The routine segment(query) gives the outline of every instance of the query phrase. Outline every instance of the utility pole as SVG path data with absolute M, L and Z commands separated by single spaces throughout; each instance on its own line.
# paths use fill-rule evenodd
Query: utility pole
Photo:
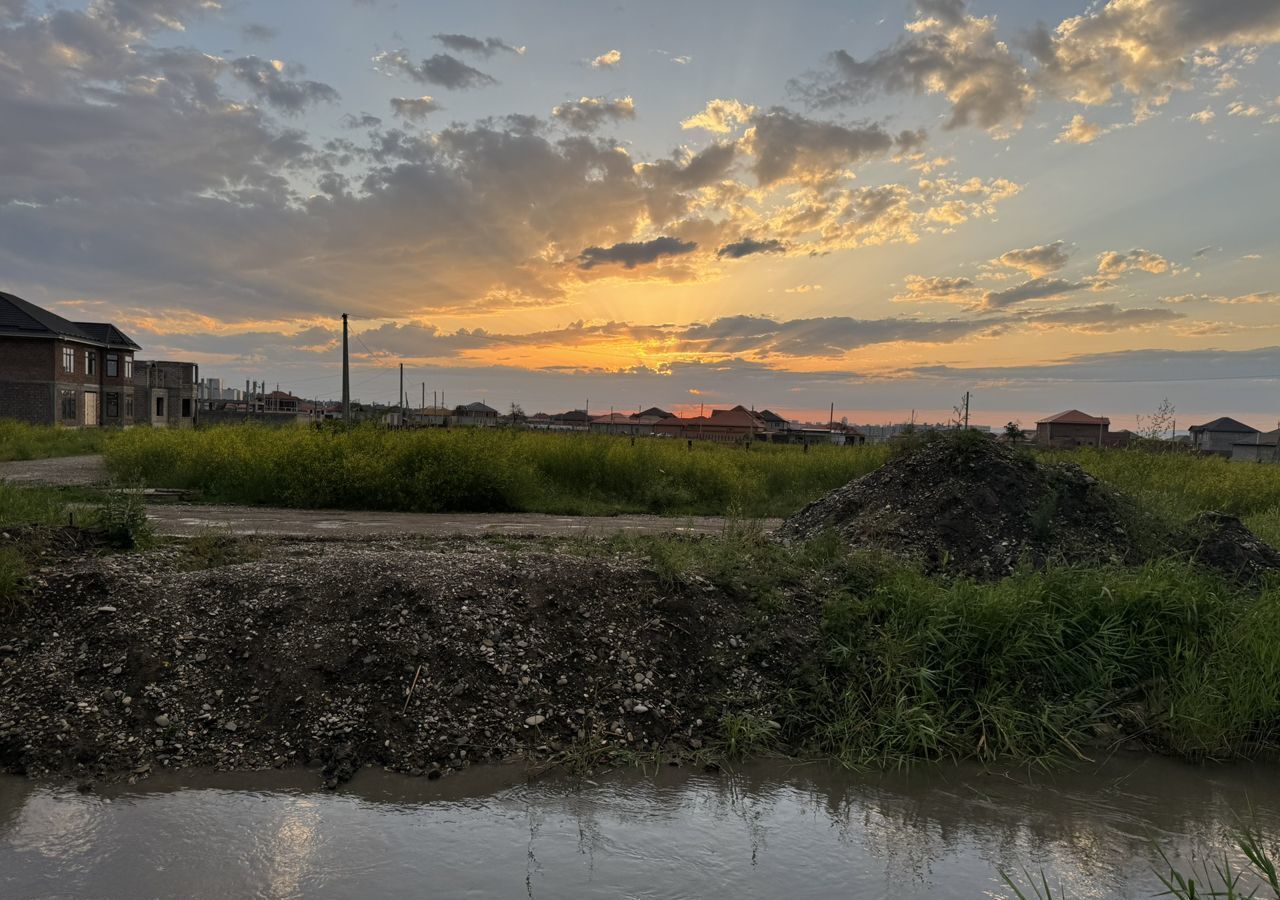
M 832 402 L 830 406 L 829 425 L 829 431 L 834 431 L 834 403 Z
M 342 317 L 343 332 L 342 337 L 342 398 L 344 423 L 350 424 L 350 383 L 348 337 L 348 314 L 344 313 Z
M 405 423 L 405 406 L 404 375 L 403 362 L 399 366 L 399 389 L 398 404 L 400 407 L 399 424 L 402 428 Z
M 964 398 L 964 428 L 967 432 L 969 426 L 970 391 L 966 391 Z

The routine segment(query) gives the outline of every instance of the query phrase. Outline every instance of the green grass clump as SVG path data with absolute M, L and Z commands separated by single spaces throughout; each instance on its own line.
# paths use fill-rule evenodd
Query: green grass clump
M 49 525 L 66 524 L 68 520 L 68 501 L 74 492 L 54 487 L 19 485 L 0 480 L 0 528 L 24 525 Z
M 0 461 L 21 460 L 90 454 L 103 452 L 107 438 L 107 431 L 101 428 L 66 428 L 54 426 L 35 426 L 13 420 L 0 419 Z
M 733 509 L 747 516 L 786 515 L 815 497 L 879 466 L 888 450 L 874 447 L 810 447 L 753 445 L 750 449 L 696 441 L 691 451 L 684 442 L 645 438 L 634 441 L 610 436 L 489 429 L 390 431 L 369 427 L 321 430 L 227 426 L 196 430 L 130 430 L 113 437 L 107 448 L 108 465 L 118 477 L 140 477 L 150 486 L 195 489 L 211 500 L 294 507 L 424 511 L 523 511 L 565 514 L 659 513 L 664 514 L 723 514 Z

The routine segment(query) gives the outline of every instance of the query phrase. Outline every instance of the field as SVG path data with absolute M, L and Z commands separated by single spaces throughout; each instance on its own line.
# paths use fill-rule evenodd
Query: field
M 34 426 L 12 420 L 0 419 L 0 461 L 36 459 L 97 453 L 103 452 L 109 433 L 102 429 L 71 429 L 48 426 Z
M 110 469 L 119 480 L 141 479 L 151 486 L 197 489 L 209 500 L 294 507 L 422 511 L 521 511 L 566 514 L 658 513 L 671 515 L 732 514 L 751 517 L 787 514 L 817 496 L 879 466 L 888 455 L 886 447 L 841 447 L 753 446 L 749 449 L 695 442 L 692 451 L 681 441 L 621 438 L 601 435 L 544 433 L 488 429 L 386 431 L 373 428 L 317 431 L 232 426 L 191 431 L 129 430 L 113 437 L 106 451 Z

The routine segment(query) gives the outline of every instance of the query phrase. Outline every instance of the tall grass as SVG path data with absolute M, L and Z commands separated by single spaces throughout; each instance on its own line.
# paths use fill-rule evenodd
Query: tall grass
M 562 434 L 486 429 L 387 431 L 370 427 L 347 430 L 271 429 L 249 426 L 228 426 L 201 430 L 130 430 L 113 437 L 107 448 L 108 465 L 118 478 L 140 477 L 151 486 L 199 489 L 207 498 L 242 503 L 297 507 L 437 511 L 532 511 L 556 513 L 608 513 L 723 514 L 731 510 L 751 516 L 788 514 L 817 496 L 879 466 L 888 452 L 878 447 L 810 447 L 753 445 L 750 449 L 697 442 L 690 451 L 684 442 L 581 434 Z
M 0 461 L 35 459 L 96 453 L 103 452 L 107 437 L 106 430 L 99 428 L 72 429 L 53 426 L 36 426 L 12 420 L 0 419 Z
M 1102 480 L 1120 489 L 1148 508 L 1172 519 L 1182 519 L 1202 510 L 1219 510 L 1239 516 L 1262 537 L 1280 545 L 1280 465 L 1233 462 L 1221 457 L 1111 449 L 1082 448 L 1040 455 L 1042 459 L 1059 459 L 1076 463 Z

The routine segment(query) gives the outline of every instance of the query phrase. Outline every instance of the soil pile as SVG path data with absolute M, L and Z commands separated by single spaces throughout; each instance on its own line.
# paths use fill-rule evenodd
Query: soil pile
M 1185 530 L 1180 543 L 1196 562 L 1242 582 L 1254 582 L 1275 571 L 1280 570 L 1280 552 L 1259 538 L 1236 517 L 1220 512 L 1205 512 L 1194 517 Z
M 975 432 L 938 437 L 817 500 L 786 521 L 778 533 L 784 539 L 807 539 L 833 528 L 856 547 L 881 549 L 922 563 L 928 571 L 988 578 L 1005 576 L 1024 560 L 1038 566 L 1053 559 L 1065 562 L 1116 562 L 1134 559 L 1141 542 L 1127 504 L 1099 481 L 1073 464 L 1045 465 Z
M 321 766 L 327 783 L 338 783 L 366 763 L 428 776 L 478 761 L 574 753 L 593 761 L 631 750 L 690 755 L 715 737 L 718 718 L 730 712 L 762 712 L 798 642 L 812 643 L 817 623 L 795 615 L 795 634 L 750 638 L 745 605 L 700 581 L 667 584 L 635 561 L 464 541 L 433 547 L 408 541 L 367 544 L 285 543 L 270 545 L 261 559 L 183 573 L 175 550 L 78 560 L 43 573 L 35 596 L 0 625 L 0 769 L 34 775 L 61 772 L 83 777 L 141 776 L 160 766 L 246 769 L 299 764 Z

